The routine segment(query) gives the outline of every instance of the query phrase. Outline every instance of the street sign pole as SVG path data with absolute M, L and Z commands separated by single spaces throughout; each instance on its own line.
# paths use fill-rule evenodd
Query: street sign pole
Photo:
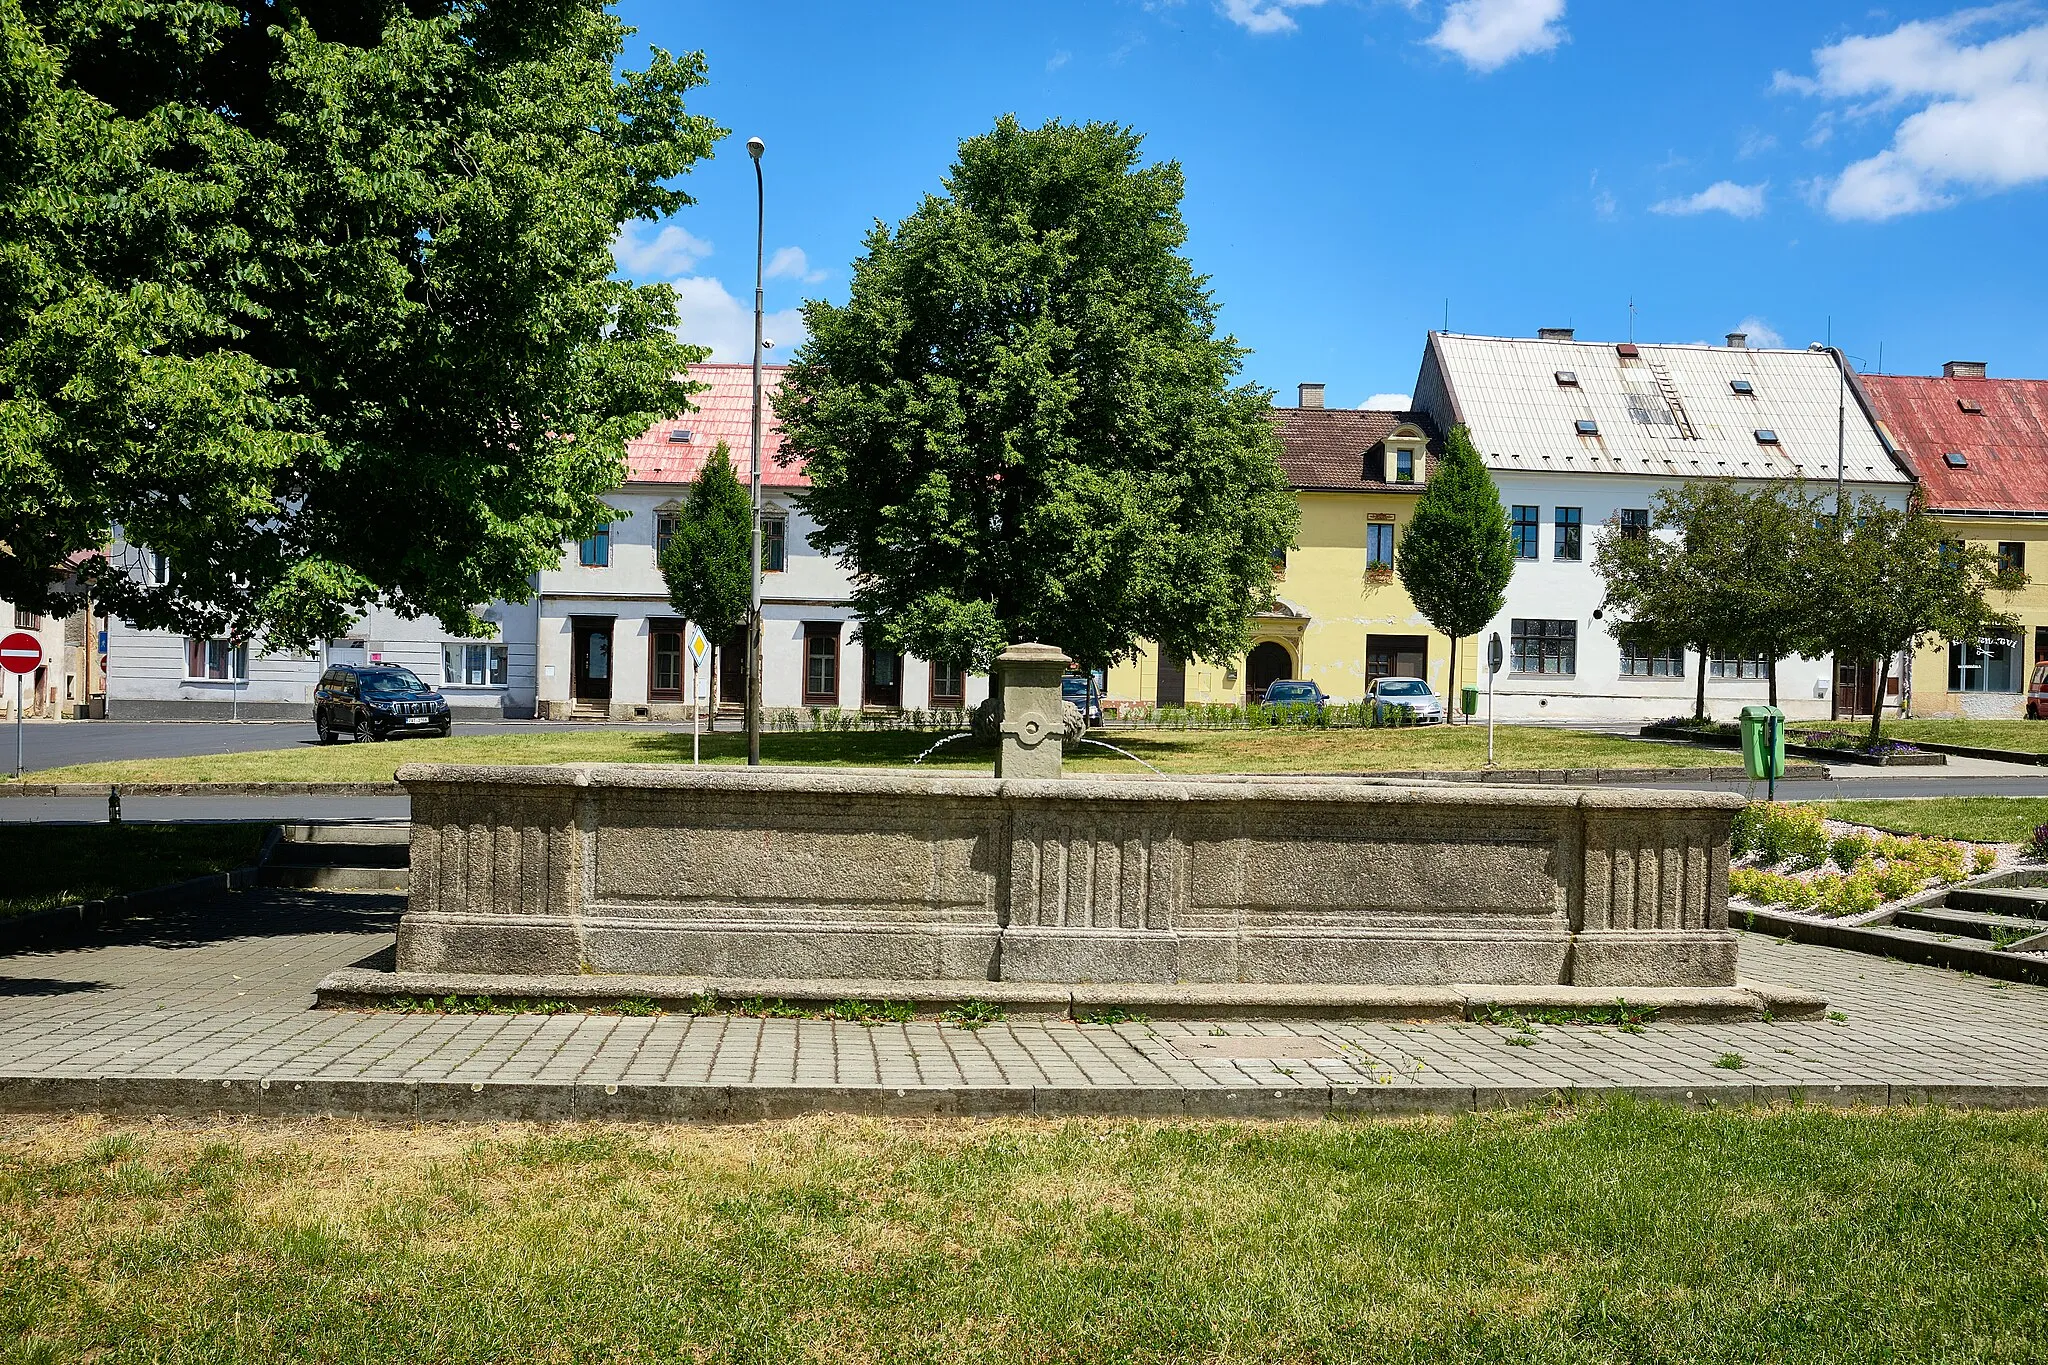
M 17 752 L 14 776 L 18 782 L 24 776 L 23 703 L 23 674 L 16 673 L 16 724 Z
M 1490 769 L 1495 763 L 1494 731 L 1494 680 L 1502 664 L 1501 642 L 1497 631 L 1490 635 L 1488 652 L 1487 717 L 1488 715 L 1487 764 Z
M 691 708 L 693 720 L 693 766 L 700 763 L 700 749 L 702 725 L 702 711 L 706 700 L 703 694 L 704 664 L 710 649 L 709 640 L 695 624 L 690 624 L 685 642 L 691 661 Z
M 25 708 L 23 693 L 25 677 L 41 665 L 43 658 L 41 641 L 37 636 L 17 631 L 0 638 L 0 666 L 16 677 L 16 753 L 15 776 L 18 781 L 24 773 L 25 763 L 23 721 Z

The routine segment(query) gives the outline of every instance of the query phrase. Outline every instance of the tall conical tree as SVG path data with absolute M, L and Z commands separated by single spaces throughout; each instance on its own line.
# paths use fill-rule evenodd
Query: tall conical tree
M 673 607 L 714 642 L 722 641 L 747 620 L 751 605 L 751 572 L 752 506 L 749 493 L 736 478 L 727 444 L 722 439 L 702 466 L 659 563 Z
M 1480 460 L 1467 428 L 1463 424 L 1452 429 L 1397 549 L 1398 577 L 1419 611 L 1451 641 L 1451 683 L 1456 688 L 1459 640 L 1478 632 L 1500 612 L 1515 564 L 1506 516 L 1494 484 Z

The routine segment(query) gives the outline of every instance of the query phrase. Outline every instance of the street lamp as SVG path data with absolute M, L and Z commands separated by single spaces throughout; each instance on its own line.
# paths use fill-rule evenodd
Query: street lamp
M 761 763 L 762 665 L 762 432 L 763 267 L 765 199 L 761 162 L 766 145 L 760 137 L 751 137 L 746 144 L 757 177 L 757 242 L 752 361 L 751 469 L 752 534 L 751 539 L 751 609 L 749 619 L 747 704 L 746 719 L 748 765 L 757 766 Z

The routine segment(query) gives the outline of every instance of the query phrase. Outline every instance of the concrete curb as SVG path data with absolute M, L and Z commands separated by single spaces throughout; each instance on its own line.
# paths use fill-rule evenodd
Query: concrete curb
M 969 1000 L 998 1004 L 1021 1017 L 1070 1017 L 1116 1010 L 1164 1019 L 1349 1019 L 1468 1020 L 1491 1011 L 1594 1011 L 1619 1004 L 1657 1011 L 1657 1018 L 1676 1022 L 1823 1019 L 1827 1002 L 1817 994 L 1743 982 L 1732 988 L 1603 988 L 1556 986 L 1339 986 L 1106 983 L 1071 986 L 1022 982 L 691 978 L 581 975 L 519 976 L 395 972 L 348 968 L 331 973 L 316 985 L 316 1008 L 381 1008 L 398 998 L 488 997 L 504 1001 L 560 1000 L 595 1008 L 629 1001 L 686 1013 L 708 996 L 727 1006 L 756 998 L 815 1008 L 853 1000 L 906 1002 L 923 1014 L 936 1014 Z
M 1988 977 L 2032 984 L 2048 984 L 2048 959 L 2036 954 L 2016 954 L 1960 939 L 1946 942 L 1901 938 L 1882 932 L 1880 922 L 1865 925 L 1816 920 L 1801 916 L 1782 915 L 1769 910 L 1731 910 L 1730 921 L 1739 927 L 1799 942 L 1850 950 L 1906 962 L 1941 967 Z
M 0 787 L 0 796 L 41 798 L 93 798 L 105 800 L 116 787 L 124 797 L 207 796 L 233 797 L 272 796 L 403 797 L 406 790 L 395 781 L 386 783 L 252 782 L 201 783 L 10 783 Z
M 1918 748 L 1941 754 L 2009 763 L 2025 766 L 2048 766 L 2048 754 L 1917 740 L 1908 741 Z
M 0 1113 L 261 1117 L 340 1117 L 418 1123 L 529 1122 L 747 1122 L 823 1114 L 916 1118 L 990 1118 L 1012 1116 L 1262 1120 L 1397 1117 L 1567 1106 L 1625 1096 L 1695 1108 L 1801 1105 L 1879 1108 L 1937 1106 L 2010 1110 L 2048 1107 L 2048 1085 L 2012 1084 L 1921 1085 L 1901 1083 L 1630 1085 L 1551 1088 L 1532 1085 L 1291 1085 L 1266 1087 L 1102 1086 L 929 1087 L 330 1080 L 273 1076 L 224 1078 L 128 1076 L 0 1076 Z
M 1784 746 L 1787 753 L 1807 758 L 1853 765 L 1891 767 L 1945 766 L 1944 750 L 1940 746 L 1920 744 L 1916 741 L 1905 741 L 1927 753 L 1874 756 L 1851 750 L 1841 750 L 1792 742 Z M 1642 727 L 1639 733 L 1642 737 L 1720 749 L 1740 749 L 1740 739 L 1653 724 Z M 1737 769 L 1738 775 L 1746 775 L 1746 770 Z M 1788 777 L 1793 766 L 1788 763 Z

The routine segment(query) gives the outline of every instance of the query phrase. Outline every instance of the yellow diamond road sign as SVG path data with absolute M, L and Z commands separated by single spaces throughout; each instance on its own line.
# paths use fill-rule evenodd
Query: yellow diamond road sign
M 708 641 L 702 632 L 693 625 L 689 631 L 688 648 L 694 663 L 699 667 L 703 666 L 709 651 Z

